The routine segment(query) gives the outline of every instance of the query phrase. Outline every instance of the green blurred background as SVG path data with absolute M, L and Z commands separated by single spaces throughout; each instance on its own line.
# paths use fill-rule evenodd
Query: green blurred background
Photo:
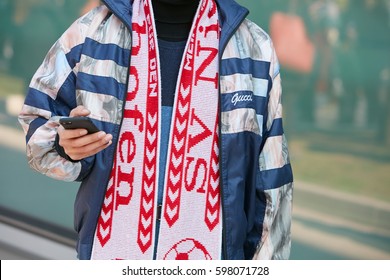
M 241 0 L 237 1 L 250 9 L 249 18 L 259 24 L 273 39 L 281 64 L 284 112 L 284 124 L 290 150 L 295 182 L 292 259 L 390 259 L 390 19 L 390 0 Z M 64 0 L 0 0 L 0 179 L 0 208 L 72 230 L 73 200 L 77 190 L 77 184 L 54 181 L 34 172 L 28 168 L 24 154 L 23 137 L 16 119 L 29 81 L 51 45 L 76 18 L 96 5 L 98 1 Z

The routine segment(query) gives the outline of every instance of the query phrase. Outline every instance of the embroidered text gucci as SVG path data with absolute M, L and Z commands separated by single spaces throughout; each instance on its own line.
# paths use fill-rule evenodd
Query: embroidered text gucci
M 235 105 L 237 104 L 237 102 L 249 101 L 253 101 L 252 94 L 242 95 L 240 95 L 237 93 L 232 97 L 231 102 L 232 103 Z

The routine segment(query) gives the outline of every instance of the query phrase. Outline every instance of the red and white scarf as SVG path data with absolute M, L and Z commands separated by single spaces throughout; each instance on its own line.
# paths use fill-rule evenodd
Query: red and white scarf
M 221 255 L 222 231 L 222 218 L 219 179 L 218 116 L 218 64 L 219 26 L 217 8 L 215 0 L 201 0 L 194 19 L 181 64 L 178 79 L 172 119 L 165 180 L 164 197 L 161 216 L 161 222 L 157 248 L 157 259 L 219 259 Z M 132 47 L 129 85 L 124 114 L 117 151 L 96 230 L 92 252 L 92 259 L 153 259 L 155 243 L 160 146 L 161 120 L 161 86 L 157 37 L 151 0 L 135 0 L 133 4 Z

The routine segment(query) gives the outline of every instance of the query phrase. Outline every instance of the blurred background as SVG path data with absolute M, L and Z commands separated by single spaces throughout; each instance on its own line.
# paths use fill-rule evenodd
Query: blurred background
M 291 259 L 390 259 L 390 28 L 390 0 L 242 0 L 237 1 L 250 9 L 249 18 L 259 24 L 272 37 L 282 68 L 284 121 L 295 179 L 293 215 L 293 237 Z M 0 259 L 75 259 L 73 223 L 73 202 L 79 184 L 55 181 L 33 171 L 28 166 L 25 155 L 24 136 L 17 119 L 29 81 L 50 47 L 74 20 L 100 2 L 93 0 L 0 0 Z

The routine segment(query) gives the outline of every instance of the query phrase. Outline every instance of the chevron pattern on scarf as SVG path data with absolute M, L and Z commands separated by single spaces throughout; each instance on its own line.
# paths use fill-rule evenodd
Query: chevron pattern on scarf
M 157 194 L 159 170 L 158 161 L 160 153 L 161 113 L 161 87 L 157 38 L 151 0 L 137 0 L 133 1 L 132 46 L 128 91 L 117 151 L 96 229 L 91 259 L 153 259 L 155 247 L 158 259 L 218 259 L 221 255 L 222 231 L 222 218 L 219 177 L 218 63 L 219 27 L 217 7 L 214 0 L 201 0 L 196 14 L 183 57 L 178 78 L 169 141 L 163 205 L 157 247 L 155 241 L 157 206 Z

